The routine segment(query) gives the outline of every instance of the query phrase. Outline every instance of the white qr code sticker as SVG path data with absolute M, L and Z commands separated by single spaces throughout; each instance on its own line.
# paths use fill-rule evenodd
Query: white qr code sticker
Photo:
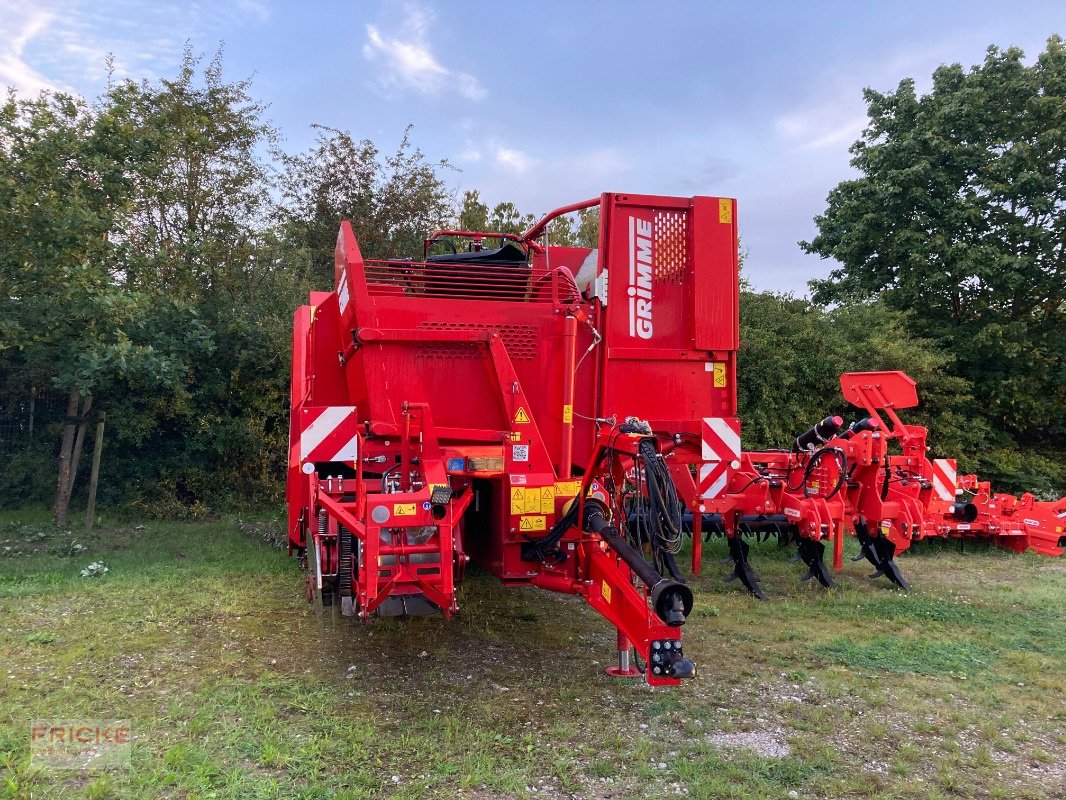
M 528 462 L 529 458 L 529 445 L 513 445 L 512 450 L 512 458 L 514 462 Z

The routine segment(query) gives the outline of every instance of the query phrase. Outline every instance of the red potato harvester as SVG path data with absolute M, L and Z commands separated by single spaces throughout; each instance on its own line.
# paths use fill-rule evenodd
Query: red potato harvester
M 288 470 L 289 544 L 306 568 L 308 601 L 355 617 L 457 612 L 456 589 L 471 558 L 507 585 L 530 585 L 581 596 L 617 629 L 619 663 L 612 675 L 641 675 L 628 661 L 632 646 L 650 685 L 672 685 L 696 674 L 682 647 L 681 628 L 694 602 L 675 559 L 687 535 L 692 537 L 692 572 L 699 573 L 705 536 L 725 535 L 736 577 L 756 596 L 765 596 L 747 557 L 746 535 L 777 535 L 783 544 L 795 543 L 812 579 L 833 585 L 822 555 L 829 541 L 839 571 L 845 532 L 856 534 L 877 573 L 907 588 L 893 557 L 915 540 L 932 536 L 986 537 L 1016 549 L 1061 554 L 1066 499 L 1051 504 L 994 494 L 973 476 L 955 477 L 954 461 L 927 459 L 924 428 L 902 424 L 895 411 L 918 403 L 913 382 L 901 372 L 849 373 L 840 379 L 845 398 L 867 414 L 846 427 L 841 416 L 828 417 L 797 438 L 789 451 L 743 452 L 736 406 L 736 356 L 739 340 L 736 201 L 728 198 L 608 194 L 552 211 L 524 235 L 440 230 L 426 239 L 421 260 L 364 260 L 350 224 L 343 223 L 337 240 L 334 290 L 316 293 L 295 312 Z M 597 249 L 551 246 L 544 232 L 552 218 L 598 205 L 601 235 Z

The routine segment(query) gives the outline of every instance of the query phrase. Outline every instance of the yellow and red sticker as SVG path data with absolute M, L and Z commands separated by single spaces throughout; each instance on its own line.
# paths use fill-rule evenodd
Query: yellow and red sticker
M 528 487 L 512 486 L 510 496 L 510 507 L 512 515 L 534 514 L 553 514 L 555 510 L 555 501 L 556 491 L 554 486 L 536 487 Z M 534 531 L 540 528 L 533 528 Z
M 726 366 L 725 362 L 713 362 L 713 384 L 714 388 L 726 388 L 728 384 Z
M 525 516 L 521 517 L 520 530 L 525 531 L 546 531 L 546 517 L 542 515 L 536 515 L 534 516 Z
M 569 481 L 560 481 L 556 482 L 554 487 L 556 496 L 561 497 L 573 497 L 577 495 L 580 490 L 581 480 L 571 480 Z

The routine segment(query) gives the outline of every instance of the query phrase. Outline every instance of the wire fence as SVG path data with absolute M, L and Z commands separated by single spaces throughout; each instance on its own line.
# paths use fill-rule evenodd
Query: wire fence
M 0 390 L 0 452 L 9 453 L 29 446 L 43 435 L 51 425 L 63 422 L 65 411 L 65 398 L 61 392 L 32 388 L 25 390 Z

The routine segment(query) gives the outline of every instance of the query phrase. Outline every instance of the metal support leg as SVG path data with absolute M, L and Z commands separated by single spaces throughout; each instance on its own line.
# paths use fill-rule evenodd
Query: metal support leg
M 604 671 L 607 675 L 620 678 L 639 677 L 641 672 L 631 665 L 629 659 L 631 644 L 627 637 L 623 634 L 621 630 L 617 630 L 618 665 L 609 667 Z

